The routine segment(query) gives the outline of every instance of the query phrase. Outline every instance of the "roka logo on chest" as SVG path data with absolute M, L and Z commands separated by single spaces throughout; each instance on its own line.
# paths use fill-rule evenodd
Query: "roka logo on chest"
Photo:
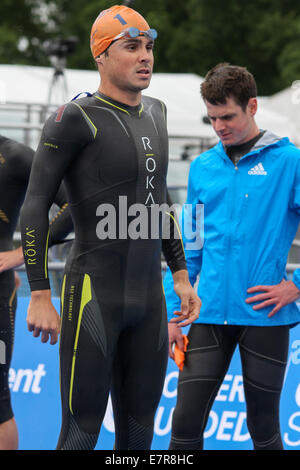
M 149 192 L 146 199 L 145 204 L 146 206 L 150 205 L 155 204 L 154 198 L 152 192 L 155 188 L 153 182 L 155 177 L 154 173 L 156 169 L 156 162 L 153 157 L 154 157 L 153 149 L 151 145 L 151 143 L 149 137 L 142 137 L 142 139 L 143 147 L 146 153 L 146 159 L 145 163 L 147 172 L 149 173 L 146 178 L 146 188 Z

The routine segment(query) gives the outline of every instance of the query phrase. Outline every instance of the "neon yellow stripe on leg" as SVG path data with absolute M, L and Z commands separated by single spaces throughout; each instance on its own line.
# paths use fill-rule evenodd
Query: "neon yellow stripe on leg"
M 83 311 L 88 302 L 92 299 L 91 288 L 91 283 L 89 275 L 85 274 L 83 282 L 80 307 L 78 320 L 74 345 L 72 364 L 71 371 L 70 389 L 69 394 L 69 409 L 73 415 L 72 403 L 72 399 L 74 379 L 74 375 L 76 360 L 77 349 L 80 329 Z

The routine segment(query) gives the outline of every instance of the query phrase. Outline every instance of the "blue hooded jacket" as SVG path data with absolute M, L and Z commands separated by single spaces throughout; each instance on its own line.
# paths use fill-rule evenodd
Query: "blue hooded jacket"
M 286 275 L 285 270 L 288 254 L 297 230 L 300 217 L 300 151 L 286 138 L 279 138 L 267 130 L 249 153 L 243 156 L 235 166 L 225 152 L 221 142 L 195 159 L 191 164 L 189 176 L 187 202 L 182 214 L 182 233 L 190 281 L 193 286 L 199 276 L 197 291 L 202 303 L 198 323 L 269 326 L 292 324 L 300 322 L 300 312 L 294 302 L 284 307 L 272 317 L 268 319 L 268 314 L 275 305 L 256 311 L 252 309 L 254 304 L 246 304 L 245 299 L 252 296 L 246 292 L 248 288 L 259 285 L 277 285 Z M 173 289 L 173 281 L 169 268 L 164 279 L 164 288 L 169 320 L 174 316 L 173 312 L 180 309 L 180 301 Z M 203 237 L 201 243 L 191 241 L 191 230 L 199 235 L 203 228 Z M 300 268 L 294 272 L 293 281 L 300 290 Z M 204 227 L 199 216 L 199 207 L 202 208 Z

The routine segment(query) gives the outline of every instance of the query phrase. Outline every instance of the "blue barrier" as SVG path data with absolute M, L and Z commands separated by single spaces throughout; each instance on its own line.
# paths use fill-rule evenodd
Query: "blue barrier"
M 18 297 L 14 354 L 9 375 L 13 406 L 19 430 L 20 450 L 42 450 L 55 449 L 60 429 L 61 419 L 61 411 L 59 391 L 59 376 L 58 345 L 41 344 L 40 339 L 36 339 L 27 331 L 26 314 L 29 298 Z M 205 434 L 205 450 L 252 450 L 252 445 L 246 424 L 245 402 L 243 389 L 239 354 L 236 352 L 210 415 Z M 281 427 L 285 450 L 300 450 L 300 324 L 291 330 L 290 348 L 284 388 L 281 401 Z M 170 359 L 168 366 L 162 397 L 155 417 L 155 432 L 152 446 L 153 450 L 166 450 L 169 444 L 172 414 L 176 401 L 176 393 L 178 369 Z M 109 402 L 96 449 L 109 450 L 113 448 L 114 440 L 114 426 L 111 406 Z M 54 303 L 57 309 L 59 308 L 59 299 L 55 298 Z

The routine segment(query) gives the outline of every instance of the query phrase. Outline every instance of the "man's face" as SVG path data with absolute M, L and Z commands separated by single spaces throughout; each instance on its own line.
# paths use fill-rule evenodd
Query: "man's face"
M 145 36 L 140 36 L 136 38 L 123 38 L 118 40 L 109 47 L 108 55 L 102 54 L 101 58 L 103 66 L 101 78 L 109 82 L 114 87 L 126 92 L 139 92 L 149 86 L 152 74 L 154 60 L 153 55 L 153 41 Z
M 214 130 L 222 142 L 224 146 L 238 145 L 248 141 L 257 135 L 257 127 L 254 118 L 257 108 L 257 102 L 256 98 L 250 98 L 245 111 L 237 104 L 233 98 L 227 98 L 226 103 L 214 105 L 205 100 L 208 116 L 209 117 Z

